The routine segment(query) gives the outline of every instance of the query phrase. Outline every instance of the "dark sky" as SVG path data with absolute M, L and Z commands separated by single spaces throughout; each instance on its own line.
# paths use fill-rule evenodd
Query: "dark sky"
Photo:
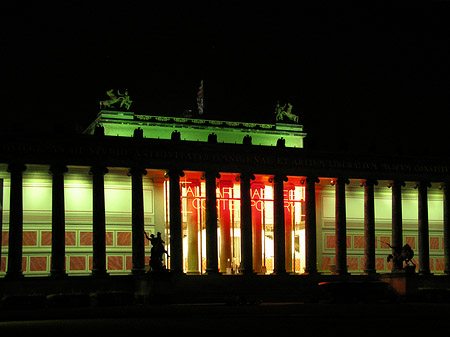
M 139 6 L 130 1 L 101 1 L 72 2 L 60 1 L 58 5 L 38 2 L 31 6 L 17 5 L 15 1 L 3 1 L 0 10 L 0 25 L 2 68 L 1 82 L 2 118 L 11 122 L 14 130 L 25 125 L 51 130 L 56 123 L 69 130 L 80 130 L 96 117 L 99 110 L 97 101 L 106 99 L 106 90 L 127 88 L 133 101 L 132 110 L 140 114 L 179 115 L 186 109 L 196 109 L 196 95 L 200 80 L 204 79 L 205 101 L 205 118 L 273 122 L 275 102 L 292 103 L 308 135 L 307 146 L 315 148 L 347 148 L 364 151 L 375 146 L 377 151 L 402 151 L 410 153 L 437 152 L 447 148 L 450 81 L 450 7 L 447 1 L 402 2 L 393 6 L 390 1 L 364 2 L 365 6 L 335 5 L 331 7 L 320 2 L 297 2 L 295 7 L 276 2 L 272 4 L 243 5 L 243 1 L 212 1 L 208 4 L 191 1 L 182 2 L 154 1 Z

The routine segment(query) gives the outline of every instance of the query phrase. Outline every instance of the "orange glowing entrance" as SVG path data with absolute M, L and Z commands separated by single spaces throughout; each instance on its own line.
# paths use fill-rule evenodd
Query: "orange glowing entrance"
M 206 204 L 205 182 L 201 172 L 185 172 L 185 176 L 180 181 L 182 222 L 183 226 L 183 247 L 184 271 L 188 274 L 201 274 L 205 272 L 206 264 L 206 240 L 205 236 Z M 241 238 L 240 225 L 241 221 L 240 206 L 241 194 L 238 174 L 221 173 L 216 185 L 218 251 L 219 261 L 219 272 L 226 274 L 236 274 L 240 272 L 241 252 Z M 270 176 L 257 175 L 251 184 L 250 197 L 251 195 L 252 223 L 253 271 L 259 274 L 269 274 L 273 272 L 274 264 L 274 236 L 273 232 L 274 218 L 274 205 L 273 185 Z M 304 272 L 305 256 L 305 228 L 304 224 L 305 208 L 305 189 L 300 177 L 293 177 L 285 184 L 284 191 L 285 235 L 286 245 L 286 271 L 292 273 L 300 273 Z M 165 188 L 165 213 L 167 233 L 170 234 L 170 221 L 168 209 L 168 188 Z

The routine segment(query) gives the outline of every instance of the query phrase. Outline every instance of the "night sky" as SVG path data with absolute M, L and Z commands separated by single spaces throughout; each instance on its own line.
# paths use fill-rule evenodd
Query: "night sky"
M 71 132 L 80 131 L 95 118 L 99 110 L 98 101 L 106 99 L 106 90 L 127 88 L 133 101 L 131 110 L 139 114 L 180 116 L 186 109 L 196 111 L 196 96 L 200 81 L 204 80 L 205 106 L 203 118 L 265 122 L 273 122 L 275 102 L 292 103 L 308 135 L 305 146 L 316 149 L 388 152 L 422 155 L 449 152 L 448 126 L 450 81 L 450 4 L 445 1 L 403 2 L 391 6 L 391 1 L 363 2 L 365 6 L 336 5 L 330 6 L 320 2 L 297 2 L 295 6 L 262 2 L 252 6 L 230 1 L 212 1 L 207 4 L 193 1 L 177 2 L 161 1 L 139 6 L 127 1 L 117 2 L 111 1 L 61 2 L 57 5 L 38 2 L 28 7 L 4 0 L 0 6 L 0 26 L 2 67 L 1 84 L 3 129 L 20 132 L 31 129 L 53 132 L 57 128 Z

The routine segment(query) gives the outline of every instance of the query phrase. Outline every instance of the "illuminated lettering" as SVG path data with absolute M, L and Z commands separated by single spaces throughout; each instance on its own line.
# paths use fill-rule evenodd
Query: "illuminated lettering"
M 192 197 L 195 197 L 195 195 L 191 187 L 192 186 L 189 186 L 187 187 L 186 196 L 189 196 L 190 193 Z
M 222 198 L 232 198 L 232 187 L 223 187 L 222 190 Z
M 261 189 L 254 189 L 252 195 L 251 194 L 251 199 L 262 199 L 261 195 L 262 195 L 262 189 L 260 190 Z M 261 190 L 261 193 L 260 192 Z
M 240 197 L 234 197 L 234 195 L 238 195 L 240 193 L 234 193 L 234 188 L 231 186 L 216 188 L 217 208 L 219 210 L 231 211 L 239 208 L 240 201 Z M 298 186 L 294 189 L 287 189 L 283 191 L 284 203 L 284 207 L 291 212 L 295 211 L 296 207 L 296 203 L 303 202 L 305 201 L 305 188 L 302 186 Z M 206 209 L 206 202 L 205 197 L 201 195 L 199 186 L 186 185 L 184 189 L 183 198 L 189 198 L 193 209 L 199 210 L 200 209 Z M 266 202 L 273 202 L 270 191 L 270 189 L 266 199 L 265 188 L 251 189 L 251 206 L 261 213 L 266 207 Z

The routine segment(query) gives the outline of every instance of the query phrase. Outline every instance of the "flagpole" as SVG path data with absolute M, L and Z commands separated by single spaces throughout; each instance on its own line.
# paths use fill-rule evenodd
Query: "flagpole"
M 199 115 L 202 115 L 204 111 L 204 105 L 203 80 L 201 80 L 199 90 L 198 88 L 197 97 L 197 106 Z

